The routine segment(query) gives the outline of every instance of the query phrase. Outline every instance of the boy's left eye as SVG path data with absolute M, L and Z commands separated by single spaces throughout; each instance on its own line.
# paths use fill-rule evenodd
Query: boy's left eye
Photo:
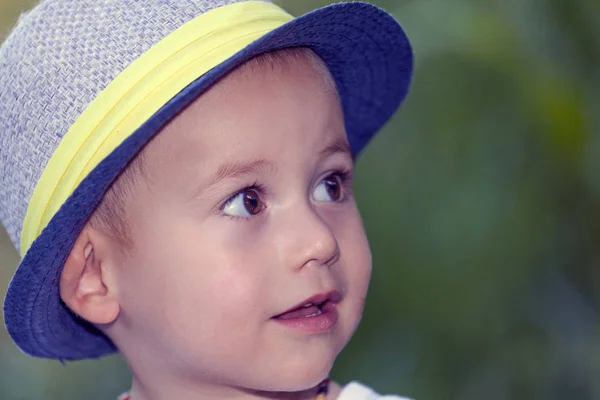
M 313 194 L 313 199 L 316 201 L 335 202 L 343 200 L 343 186 L 342 181 L 340 175 L 334 174 L 327 177 L 320 182 L 318 186 L 314 189 Z

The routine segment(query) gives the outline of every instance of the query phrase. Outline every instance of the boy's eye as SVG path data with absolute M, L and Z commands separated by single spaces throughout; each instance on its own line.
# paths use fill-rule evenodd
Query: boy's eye
M 245 189 L 228 200 L 223 207 L 223 212 L 228 215 L 240 217 L 248 217 L 253 216 L 261 212 L 265 207 L 261 200 L 258 192 L 254 189 Z
M 335 174 L 329 176 L 321 181 L 315 189 L 313 193 L 313 197 L 315 201 L 332 201 L 336 202 L 341 200 L 343 196 L 342 189 L 342 184 L 340 176 Z

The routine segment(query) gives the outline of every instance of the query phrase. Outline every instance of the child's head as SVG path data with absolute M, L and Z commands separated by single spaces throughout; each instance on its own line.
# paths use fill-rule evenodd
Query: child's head
M 270 2 L 225 0 L 46 0 L 22 20 L 0 51 L 0 216 L 23 259 L 9 287 L 4 306 L 7 329 L 22 351 L 35 356 L 63 359 L 95 358 L 120 349 L 134 373 L 134 389 L 150 398 L 170 398 L 176 385 L 181 393 L 202 388 L 214 394 L 225 394 L 224 388 L 246 391 L 298 391 L 312 387 L 327 376 L 335 358 L 353 334 L 361 316 L 371 270 L 370 252 L 352 191 L 353 159 L 395 111 L 407 93 L 412 71 L 411 47 L 398 24 L 384 11 L 363 3 L 336 4 L 295 19 Z
M 259 390 L 289 391 L 310 388 L 326 377 L 336 356 L 352 335 L 360 318 L 371 269 L 370 253 L 352 192 L 353 159 L 345 132 L 344 121 L 335 85 L 323 63 L 310 50 L 298 49 L 273 52 L 248 63 L 229 74 L 173 119 L 142 151 L 132 170 L 128 170 L 108 193 L 109 204 L 103 204 L 82 231 L 63 270 L 60 295 L 69 307 L 83 318 L 98 325 L 113 340 L 136 373 L 154 376 L 160 387 L 170 392 L 172 383 L 184 388 L 192 380 L 216 380 L 233 386 Z M 304 316 L 323 313 L 310 319 Z

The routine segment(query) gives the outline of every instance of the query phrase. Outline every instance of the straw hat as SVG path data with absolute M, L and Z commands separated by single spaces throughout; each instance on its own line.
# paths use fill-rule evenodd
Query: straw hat
M 343 107 L 348 137 L 353 153 L 357 154 L 391 116 L 407 94 L 412 72 L 412 51 L 403 30 L 393 18 L 375 6 L 357 2 L 333 4 L 295 19 L 268 1 L 204 0 L 46 0 L 23 16 L 0 49 L 0 219 L 23 258 L 11 282 L 4 303 L 5 322 L 10 336 L 25 353 L 35 356 L 62 359 L 94 358 L 116 351 L 113 343 L 96 328 L 71 313 L 60 300 L 58 284 L 62 267 L 81 229 L 111 183 L 139 150 L 161 127 L 220 77 L 256 55 L 278 49 L 301 46 L 309 47 L 325 61 L 335 81 Z

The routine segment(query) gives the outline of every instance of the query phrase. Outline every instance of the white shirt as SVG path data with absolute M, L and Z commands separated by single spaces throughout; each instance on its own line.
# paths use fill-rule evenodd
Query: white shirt
M 337 399 L 338 400 L 411 400 L 407 398 L 394 395 L 381 395 L 377 393 L 372 389 L 360 383 L 353 381 L 346 385 L 341 391 Z

